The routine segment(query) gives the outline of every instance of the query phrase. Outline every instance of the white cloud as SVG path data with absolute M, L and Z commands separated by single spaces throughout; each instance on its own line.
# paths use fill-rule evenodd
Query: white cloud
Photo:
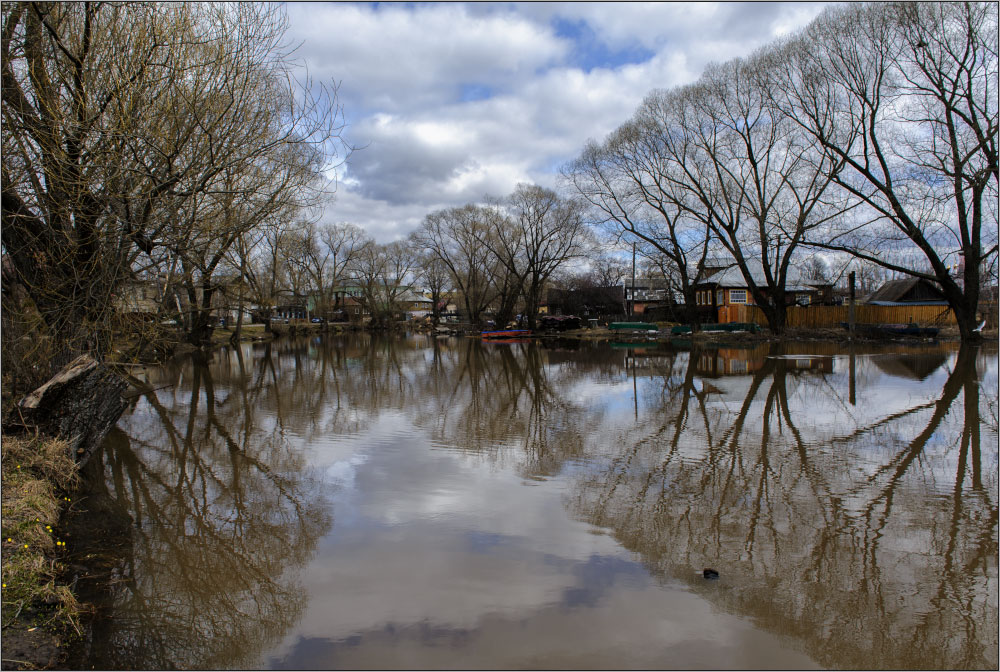
M 298 53 L 317 79 L 341 81 L 339 92 L 348 122 L 347 139 L 360 149 L 341 170 L 340 192 L 323 217 L 329 221 L 351 221 L 364 227 L 379 241 L 405 236 L 431 211 L 508 193 L 521 180 L 555 187 L 558 167 L 575 157 L 588 138 L 600 139 L 628 118 L 649 90 L 693 82 L 707 63 L 745 55 L 774 38 L 803 26 L 823 8 L 814 4 L 756 3 L 550 3 L 390 6 L 296 3 L 288 5 L 291 40 L 303 42 Z
M 375 9 L 363 5 L 291 3 L 288 10 L 295 38 L 302 41 L 300 53 L 316 76 L 343 81 L 343 94 L 364 109 L 410 112 L 415 108 L 438 104 L 454 95 L 462 84 L 485 84 L 500 86 L 530 75 L 537 69 L 563 57 L 568 46 L 546 26 L 535 24 L 513 14 L 490 16 L 471 15 L 464 5 L 446 4 L 413 7 L 385 6 Z

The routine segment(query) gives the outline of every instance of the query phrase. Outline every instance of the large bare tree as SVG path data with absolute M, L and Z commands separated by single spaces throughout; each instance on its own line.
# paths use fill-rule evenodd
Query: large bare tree
M 705 210 L 699 206 L 690 190 L 684 188 L 677 164 L 663 143 L 658 125 L 636 118 L 618 128 L 602 143 L 590 142 L 579 157 L 564 170 L 564 177 L 590 205 L 593 221 L 615 238 L 631 239 L 652 253 L 659 253 L 670 268 L 665 270 L 683 297 L 685 318 L 689 324 L 698 325 L 700 321 L 694 289 L 699 273 L 711 248 L 712 232 Z
M 739 268 L 755 303 L 762 309 L 772 331 L 781 332 L 785 325 L 786 303 L 785 287 L 796 277 L 794 261 L 808 232 L 821 228 L 848 205 L 832 198 L 830 182 L 842 167 L 838 161 L 817 151 L 810 137 L 778 113 L 763 94 L 759 84 L 761 64 L 756 60 L 736 60 L 708 68 L 698 83 L 679 89 L 651 93 L 637 115 L 648 130 L 660 138 L 676 169 L 666 173 L 675 185 L 695 198 L 690 210 L 705 218 L 718 241 Z
M 921 277 L 939 284 L 955 313 L 963 340 L 976 340 L 975 323 L 983 269 L 994 267 L 997 253 L 998 10 L 996 3 L 896 3 L 830 8 L 805 31 L 773 51 L 768 93 L 785 115 L 812 136 L 830 160 L 846 165 L 834 178 L 840 188 L 865 207 L 858 217 L 844 218 L 839 225 L 812 242 L 827 249 L 843 251 L 896 272 Z
M 394 241 L 386 244 L 368 243 L 358 250 L 350 268 L 361 290 L 361 299 L 371 318 L 371 325 L 380 328 L 388 327 L 400 309 L 401 298 L 409 288 L 416 262 L 416 253 L 412 246 L 403 241 Z

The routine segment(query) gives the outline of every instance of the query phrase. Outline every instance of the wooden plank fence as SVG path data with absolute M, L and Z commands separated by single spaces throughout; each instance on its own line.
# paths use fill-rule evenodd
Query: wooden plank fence
M 855 323 L 880 324 L 904 324 L 915 323 L 922 326 L 937 326 L 956 325 L 956 321 L 953 311 L 945 306 L 882 306 L 862 304 L 855 306 Z M 788 307 L 786 315 L 786 326 L 792 328 L 835 328 L 848 321 L 848 306 L 800 306 Z M 767 327 L 767 322 L 761 309 L 751 305 L 736 305 L 727 307 L 725 316 L 719 315 L 727 322 L 751 322 Z

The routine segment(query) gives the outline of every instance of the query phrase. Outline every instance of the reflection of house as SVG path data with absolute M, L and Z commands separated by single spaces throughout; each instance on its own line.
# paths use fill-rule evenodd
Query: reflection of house
M 765 363 L 769 349 L 766 345 L 752 349 L 722 348 L 715 350 L 700 351 L 695 367 L 696 372 L 701 376 L 712 377 L 717 377 L 725 375 L 739 375 L 752 373 L 760 369 Z
M 752 349 L 742 348 L 724 348 L 702 351 L 699 355 L 696 364 L 696 373 L 706 377 L 717 377 L 729 375 L 742 375 L 751 374 L 761 369 L 767 361 L 770 348 L 767 344 Z M 832 373 L 833 369 L 833 358 L 828 356 L 811 356 L 806 354 L 799 356 L 787 356 L 782 358 L 786 370 L 797 370 Z
M 696 303 L 706 322 L 717 321 L 721 323 L 738 320 L 735 310 L 730 309 L 736 306 L 755 305 L 755 301 L 741 270 L 736 265 L 716 271 L 696 283 Z M 785 290 L 785 301 L 787 305 L 800 305 L 804 306 L 832 302 L 832 283 L 816 282 L 802 279 L 795 267 L 790 267 L 787 272 Z M 751 276 L 755 284 L 766 295 L 768 291 L 766 279 L 763 268 L 759 263 L 750 262 Z
M 944 306 L 948 304 L 943 292 L 936 284 L 922 278 L 907 278 L 887 282 L 863 300 L 863 303 L 874 305 L 895 306 L 939 305 Z
M 932 353 L 888 355 L 874 358 L 875 365 L 884 372 L 895 377 L 923 381 L 947 362 L 947 356 L 943 353 Z

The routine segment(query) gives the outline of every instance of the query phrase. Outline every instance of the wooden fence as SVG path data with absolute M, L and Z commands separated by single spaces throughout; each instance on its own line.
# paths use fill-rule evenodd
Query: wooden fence
M 863 324 L 904 324 L 915 323 L 922 326 L 941 326 L 957 324 L 953 311 L 945 306 L 883 306 L 862 304 L 855 306 L 855 322 Z M 814 328 L 837 327 L 848 321 L 848 306 L 801 306 L 788 307 L 786 315 L 786 326 L 792 328 Z M 755 306 L 735 305 L 720 309 L 720 321 L 731 322 L 751 322 L 767 327 L 767 322 L 761 309 Z

